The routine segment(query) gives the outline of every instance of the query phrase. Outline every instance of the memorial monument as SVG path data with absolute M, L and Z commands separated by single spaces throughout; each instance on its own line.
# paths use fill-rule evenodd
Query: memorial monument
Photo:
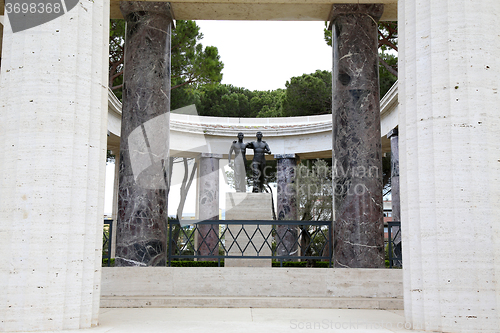
M 254 150 L 254 156 L 251 165 L 252 172 L 253 178 L 253 188 L 252 192 L 257 193 L 262 193 L 265 180 L 265 169 L 266 165 L 265 154 L 272 154 L 268 144 L 262 140 L 262 132 L 258 131 L 256 134 L 257 141 L 250 142 L 245 147 Z
M 226 193 L 226 220 L 272 220 L 272 202 L 270 193 L 262 193 L 265 179 L 265 169 L 266 165 L 265 154 L 272 154 L 269 146 L 262 138 L 262 132 L 258 131 L 256 135 L 257 140 L 247 144 L 243 143 L 243 133 L 238 133 L 238 140 L 232 143 L 229 153 L 229 163 L 234 150 L 235 158 L 234 165 L 236 193 Z M 263 245 L 265 241 L 263 235 L 268 235 L 271 231 L 271 225 L 234 225 L 228 225 L 228 229 L 225 234 L 228 251 L 227 256 L 272 256 L 271 248 Z M 230 258 L 225 260 L 225 267 L 271 267 L 271 259 L 254 259 L 250 260 Z M 251 164 L 253 179 L 253 193 L 246 193 L 246 153 L 247 148 L 254 150 L 254 156 Z M 261 232 L 255 232 L 258 227 Z M 244 229 L 244 233 L 239 231 Z M 260 249 L 257 253 L 256 249 Z
M 233 151 L 235 155 L 234 162 L 233 170 L 234 168 L 234 176 L 235 186 L 236 192 L 246 192 L 246 145 L 243 141 L 244 134 L 240 132 L 237 136 L 238 140 L 233 142 L 230 148 L 228 160 L 229 164 L 231 164 L 231 158 Z

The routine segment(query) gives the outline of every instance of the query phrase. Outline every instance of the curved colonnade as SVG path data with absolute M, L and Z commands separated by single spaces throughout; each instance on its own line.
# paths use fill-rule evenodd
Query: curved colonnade
M 500 119 L 498 115 L 500 66 L 500 2 L 496 0 L 368 0 L 364 2 L 386 4 L 381 20 L 398 20 L 399 84 L 398 111 L 385 113 L 382 105 L 381 137 L 397 124 L 400 135 L 401 210 L 405 320 L 427 331 L 463 332 L 497 332 L 500 325 L 500 226 L 498 222 L 500 190 Z M 31 331 L 87 328 L 98 323 L 101 280 L 101 250 L 106 148 L 116 149 L 117 117 L 108 116 L 108 92 L 109 18 L 120 17 L 119 0 L 81 1 L 70 11 L 33 29 L 15 32 L 11 29 L 8 16 L 4 16 L 0 85 L 0 155 L 0 222 L 0 249 L 5 263 L 0 276 L 4 284 L 0 301 L 0 331 Z M 361 5 L 350 0 L 314 0 L 308 1 L 268 0 L 257 3 L 248 0 L 214 1 L 170 0 L 175 19 L 310 20 L 333 21 L 333 16 L 346 14 L 336 6 L 341 2 L 353 11 Z M 225 133 L 229 127 L 217 132 L 215 124 L 200 131 L 208 138 L 207 151 L 219 149 L 224 155 L 236 133 L 220 136 L 219 140 L 228 141 L 225 150 L 210 133 Z M 360 66 L 344 66 L 336 77 L 341 84 L 352 85 L 363 82 L 351 79 L 351 74 L 360 72 Z M 264 133 L 276 153 L 289 149 L 277 141 L 280 132 Z M 175 150 L 176 126 L 187 128 L 193 125 L 174 118 L 171 127 L 172 154 Z M 361 86 L 351 88 L 354 105 L 365 92 Z M 344 39 L 345 48 L 356 44 Z M 318 153 L 329 150 L 324 147 L 313 152 Z M 249 128 L 247 139 L 256 131 Z
M 245 136 L 245 142 L 254 141 L 256 131 L 263 131 L 264 139 L 270 146 L 273 154 L 297 154 L 301 159 L 332 158 L 332 118 L 330 114 L 325 115 L 282 118 L 246 118 L 208 117 L 177 113 L 182 112 L 197 111 L 192 107 L 185 110 L 173 110 L 170 115 L 170 152 L 172 156 L 194 157 L 202 153 L 221 154 L 226 159 L 232 141 L 236 139 L 237 132 L 242 132 Z M 381 101 L 381 118 L 382 148 L 383 152 L 390 152 L 390 142 L 385 135 L 398 125 L 398 109 L 397 82 L 384 97 Z M 118 151 L 120 143 L 121 115 L 121 103 L 110 90 L 108 96 L 108 149 L 112 151 Z M 248 150 L 247 155 L 251 156 L 254 151 Z M 274 155 L 267 155 L 265 158 L 272 159 Z

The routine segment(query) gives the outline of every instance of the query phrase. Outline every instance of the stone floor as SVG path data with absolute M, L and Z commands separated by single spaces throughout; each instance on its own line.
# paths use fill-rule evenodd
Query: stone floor
M 76 331 L 61 331 L 69 333 L 79 332 L 86 333 L 156 333 L 175 332 L 220 333 L 224 332 L 233 333 L 256 332 L 263 333 L 270 332 L 274 333 L 287 332 L 378 332 L 382 333 L 397 332 L 424 332 L 418 330 L 410 331 L 409 327 L 405 328 L 403 311 L 397 310 L 316 309 L 287 309 L 265 308 L 101 308 L 100 325 L 94 328 Z

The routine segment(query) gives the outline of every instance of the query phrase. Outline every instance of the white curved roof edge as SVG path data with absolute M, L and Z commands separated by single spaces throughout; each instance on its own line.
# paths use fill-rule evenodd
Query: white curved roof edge
M 311 116 L 289 117 L 255 118 L 219 117 L 188 115 L 171 112 L 170 117 L 171 130 L 178 131 L 185 131 L 193 133 L 201 133 L 206 135 L 227 136 L 234 136 L 234 131 L 239 131 L 245 134 L 250 133 L 254 134 L 256 130 L 260 129 L 266 131 L 266 136 L 291 135 L 316 133 L 326 131 L 331 131 L 332 127 L 332 118 L 331 114 Z M 121 112 L 122 104 L 108 87 L 108 104 L 109 110 L 113 112 L 115 116 L 121 117 Z
M 381 117 L 382 116 L 383 116 L 387 113 L 391 112 L 397 105 L 398 101 L 398 81 L 396 81 L 386 94 L 383 97 L 380 102 Z
M 235 132 L 241 132 L 245 134 L 253 134 L 259 130 L 265 131 L 266 137 L 281 136 L 304 135 L 318 133 L 327 132 L 332 130 L 332 118 L 331 114 L 312 116 L 290 117 L 262 118 L 211 117 L 182 114 L 171 112 L 170 117 L 170 128 L 174 131 L 202 134 L 212 136 L 229 136 L 233 137 Z M 385 136 L 387 129 L 391 129 L 397 126 L 398 86 L 397 81 L 386 94 L 380 102 L 382 136 Z M 120 119 L 122 104 L 110 89 L 108 89 L 108 107 L 112 117 Z
M 122 104 L 110 88 L 108 86 L 108 110 L 114 112 L 112 113 L 118 114 L 121 118 L 122 110 Z
M 306 119 L 301 122 L 287 123 L 269 123 L 258 121 L 262 119 L 273 119 L 271 118 L 247 118 L 247 120 L 258 119 L 254 122 L 242 123 L 222 123 L 225 118 L 219 117 L 202 117 L 190 116 L 182 121 L 178 121 L 178 114 L 171 113 L 170 124 L 171 130 L 185 132 L 198 133 L 213 136 L 229 136 L 234 137 L 235 133 L 240 132 L 244 134 L 250 134 L 254 135 L 256 131 L 264 131 L 266 136 L 285 136 L 311 134 L 328 131 L 332 131 L 332 122 L 331 115 L 327 115 L 329 120 L 318 121 L 314 119 Z M 221 119 L 216 123 L 209 123 L 203 118 Z

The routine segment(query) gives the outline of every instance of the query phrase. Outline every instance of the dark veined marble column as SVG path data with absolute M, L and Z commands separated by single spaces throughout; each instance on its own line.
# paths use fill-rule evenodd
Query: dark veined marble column
M 168 189 L 167 183 L 169 144 L 170 84 L 170 47 L 172 16 L 169 4 L 164 2 L 131 2 L 120 3 L 121 11 L 127 22 L 125 45 L 123 100 L 119 178 L 119 191 L 116 260 L 116 266 L 166 266 L 166 257 L 167 203 Z
M 200 158 L 199 169 L 199 220 L 210 220 L 219 221 L 219 161 L 223 156 L 220 154 L 203 153 Z M 218 255 L 219 243 L 218 245 L 219 224 L 200 224 L 198 227 L 199 233 L 197 236 L 198 247 L 198 255 Z M 201 260 L 216 260 L 212 259 L 202 258 Z
M 384 267 L 383 211 L 382 202 L 382 158 L 381 147 L 377 39 L 377 23 L 383 12 L 383 4 L 344 4 L 333 5 L 331 17 L 333 44 L 333 160 L 334 194 L 334 267 L 370 268 Z
M 399 171 L 399 150 L 398 133 L 398 129 L 396 128 L 388 132 L 387 136 L 390 140 L 391 144 L 391 191 L 392 213 L 392 221 L 401 221 L 400 212 L 400 194 Z
M 297 220 L 297 198 L 295 184 L 295 172 L 297 163 L 295 154 L 278 154 L 274 156 L 277 161 L 277 217 L 279 221 L 293 220 Z M 277 255 L 280 256 L 288 255 L 291 253 L 297 256 L 298 254 L 298 245 L 296 242 L 298 234 L 297 226 L 287 225 L 281 225 L 277 224 L 276 230 L 278 238 L 277 239 Z
M 387 134 L 387 136 L 391 142 L 391 192 L 392 214 L 392 221 L 401 222 L 400 207 L 400 193 L 399 170 L 399 153 L 398 130 L 396 127 Z M 401 232 L 399 227 L 393 227 L 391 231 L 391 235 L 394 239 L 394 253 L 396 257 L 402 257 L 402 243 Z M 401 262 L 397 261 L 395 264 L 398 266 L 401 266 Z

